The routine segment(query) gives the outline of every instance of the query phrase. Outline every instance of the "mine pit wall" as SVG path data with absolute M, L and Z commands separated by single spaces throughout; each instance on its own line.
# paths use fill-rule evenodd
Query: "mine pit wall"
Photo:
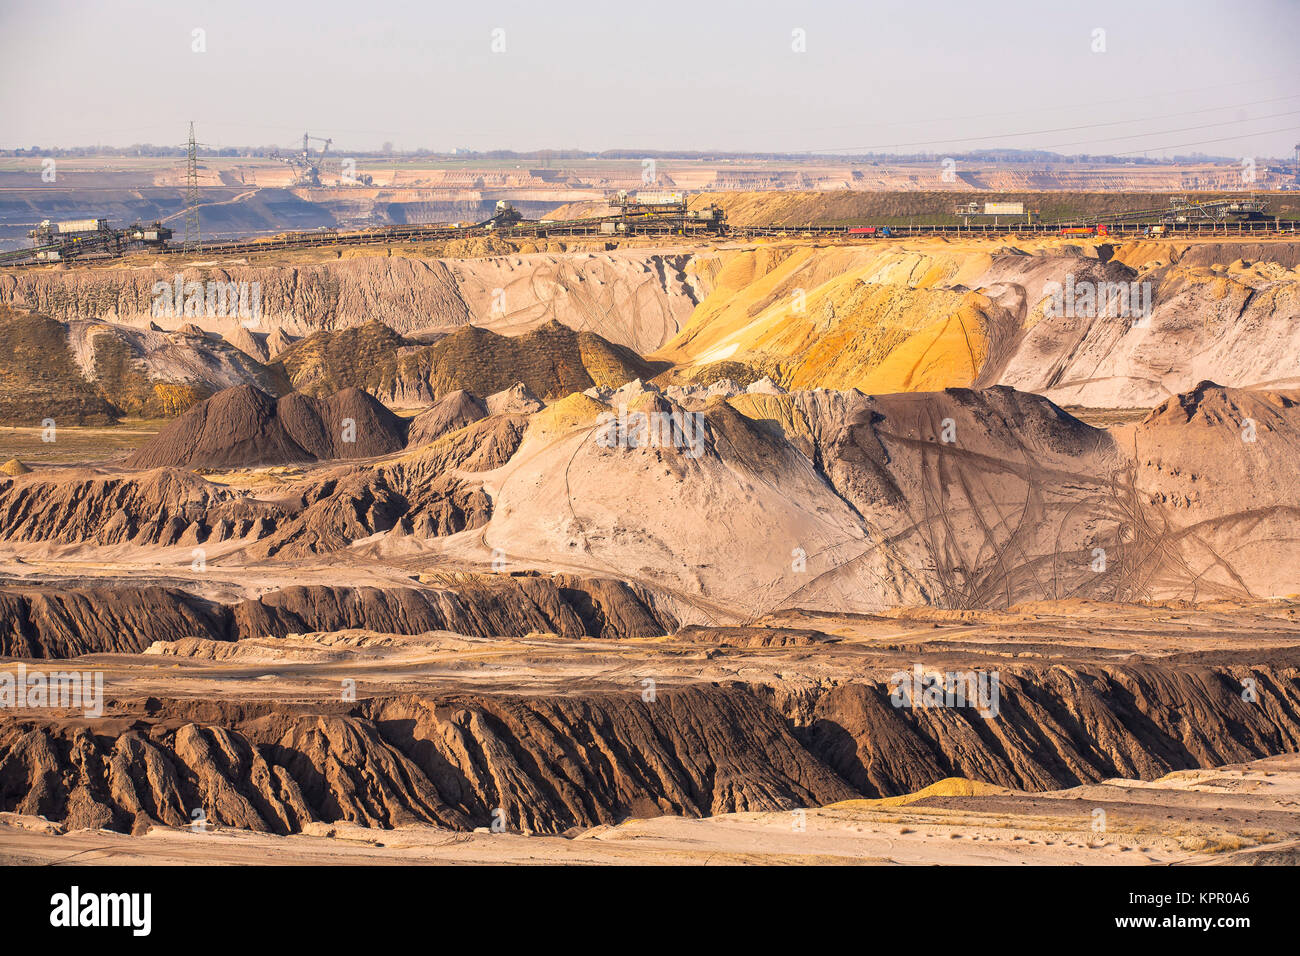
M 1116 777 L 1151 780 L 1177 770 L 1217 766 L 1300 750 L 1300 651 L 1299 647 L 1275 654 L 1267 665 L 1237 663 L 1208 666 L 1157 661 L 1122 665 L 1036 665 L 994 666 L 998 678 L 997 715 L 986 719 L 969 699 L 966 706 L 895 706 L 892 696 L 899 684 L 892 673 L 882 680 L 845 683 L 829 688 L 747 687 L 784 714 L 794 738 L 862 795 L 875 798 L 914 792 L 948 776 L 975 779 L 1029 792 L 1062 789 Z M 953 672 L 990 672 L 987 663 L 952 665 Z
M 1300 749 L 1300 660 L 1286 659 L 1265 666 L 1128 664 L 1112 666 L 1018 665 L 1000 670 L 999 715 L 987 721 L 972 709 L 892 707 L 888 677 L 815 690 L 735 684 L 662 689 L 651 703 L 633 691 L 562 696 L 410 695 L 308 705 L 147 699 L 111 702 L 103 718 L 22 714 L 0 716 L 0 810 L 45 816 L 71 828 L 98 827 L 141 833 L 151 824 L 187 826 L 200 806 L 210 824 L 280 834 L 300 832 L 312 822 L 346 822 L 382 828 L 422 822 L 461 831 L 492 824 L 496 809 L 507 830 L 554 834 L 635 817 L 788 810 L 857 797 L 910 793 L 946 776 L 959 776 L 1037 792 L 1115 777 L 1153 779 L 1175 770 L 1237 762 Z M 1254 681 L 1255 703 L 1241 697 L 1248 678 Z
M 225 641 L 357 628 L 382 633 L 410 635 L 445 630 L 476 637 L 523 636 L 537 631 L 566 637 L 651 637 L 674 632 L 678 623 L 669 601 L 641 587 L 615 580 L 562 575 L 462 575 L 449 577 L 443 586 L 424 588 L 293 586 L 234 604 L 222 604 L 170 587 L 0 588 L 0 655 L 34 659 L 60 659 L 100 653 L 143 653 L 154 641 L 176 641 L 186 638 Z
M 461 831 L 492 824 L 496 809 L 508 829 L 547 833 L 663 814 L 690 816 L 817 805 L 851 797 L 855 792 L 797 744 L 776 712 L 742 689 L 692 688 L 660 694 L 652 704 L 641 700 L 639 686 L 635 692 L 568 697 L 455 696 L 383 698 L 361 702 L 349 709 L 233 706 L 175 701 L 137 701 L 127 713 L 98 721 L 0 718 L 0 810 L 40 815 L 73 828 L 94 826 L 139 833 L 152 822 L 184 827 L 201 806 L 210 824 L 281 834 L 301 832 L 308 823 L 345 821 L 376 828 L 423 822 Z
M 392 255 L 286 265 L 193 265 L 181 260 L 133 270 L 53 270 L 0 272 L 0 305 L 39 312 L 64 322 L 87 318 L 144 328 L 152 322 L 170 331 L 192 322 L 230 338 L 245 319 L 231 315 L 216 317 L 154 314 L 156 283 L 172 283 L 179 272 L 187 282 L 255 283 L 260 295 L 259 333 L 278 330 L 297 336 L 364 325 L 376 319 L 402 335 L 430 327 L 455 328 L 469 323 L 518 333 L 554 318 L 575 329 L 595 328 L 606 338 L 643 354 L 661 347 L 681 329 L 706 290 L 694 277 L 695 256 L 689 253 L 628 250 L 611 252 L 515 253 L 460 259 Z

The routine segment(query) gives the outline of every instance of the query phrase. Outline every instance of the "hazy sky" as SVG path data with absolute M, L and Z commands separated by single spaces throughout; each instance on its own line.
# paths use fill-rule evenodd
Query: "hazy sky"
M 290 144 L 306 130 L 333 138 L 340 154 L 392 142 L 399 148 L 834 150 L 900 147 L 899 151 L 944 153 L 989 147 L 1056 148 L 1058 152 L 1161 152 L 1160 146 L 1232 156 L 1290 156 L 1300 133 L 1300 0 L 1133 0 L 1081 3 L 1058 0 L 882 0 L 695 2 L 398 2 L 243 0 L 145 2 L 126 0 L 0 0 L 0 147 L 181 142 L 192 118 L 203 142 L 223 145 Z M 196 27 L 205 31 L 206 53 L 192 52 Z

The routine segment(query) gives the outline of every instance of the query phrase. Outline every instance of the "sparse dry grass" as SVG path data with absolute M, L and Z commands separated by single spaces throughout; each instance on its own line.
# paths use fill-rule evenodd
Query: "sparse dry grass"
M 115 426 L 86 426 L 58 425 L 55 434 L 56 440 L 51 443 L 43 442 L 43 428 L 0 426 L 0 461 L 15 457 L 31 466 L 112 460 L 129 454 L 155 436 L 171 420 L 167 419 L 128 419 Z

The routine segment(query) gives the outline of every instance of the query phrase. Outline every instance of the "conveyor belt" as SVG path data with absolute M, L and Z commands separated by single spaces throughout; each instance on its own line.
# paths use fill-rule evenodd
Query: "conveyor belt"
M 878 225 L 874 234 L 851 234 L 849 230 L 862 230 L 866 224 L 842 225 L 776 225 L 721 227 L 716 222 L 694 219 L 679 213 L 670 216 L 643 214 L 560 221 L 522 221 L 500 226 L 492 220 L 468 226 L 406 225 L 347 231 L 331 230 L 289 233 L 253 240 L 209 241 L 195 253 L 188 253 L 179 245 L 159 247 L 152 252 L 168 255 L 232 255 L 301 248 L 405 244 L 490 236 L 512 238 L 581 237 L 616 239 L 629 236 L 758 238 L 788 236 L 823 237 L 865 242 L 912 237 L 1060 236 L 1064 228 L 1086 226 L 1089 222 L 950 225 Z M 1162 224 L 1162 236 L 1239 236 L 1281 234 L 1296 235 L 1296 223 L 1267 220 L 1244 220 L 1235 222 L 1195 222 Z M 15 265 L 44 265 L 35 258 L 38 251 L 57 250 L 68 264 L 120 255 L 122 245 L 113 234 L 99 242 L 66 243 L 0 253 L 0 263 Z M 1131 238 L 1147 234 L 1151 224 L 1123 220 L 1122 216 L 1105 223 L 1108 236 Z

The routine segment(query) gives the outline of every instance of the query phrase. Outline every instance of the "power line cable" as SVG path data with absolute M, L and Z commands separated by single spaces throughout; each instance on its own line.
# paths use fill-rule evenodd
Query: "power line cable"
M 1293 95 L 1234 106 L 1215 107 L 1169 114 L 1164 114 L 1160 116 L 1065 127 L 1051 128 L 1019 132 L 891 144 L 869 147 L 840 147 L 816 149 L 808 152 L 821 153 L 853 150 L 864 152 L 873 152 L 881 150 L 971 142 L 979 142 L 987 140 L 1020 138 L 1051 133 L 1090 129 L 1144 122 L 1150 122 L 1155 120 L 1262 104 L 1300 98 L 1300 94 Z M 1237 120 L 1234 122 L 1243 122 L 1249 120 Z

